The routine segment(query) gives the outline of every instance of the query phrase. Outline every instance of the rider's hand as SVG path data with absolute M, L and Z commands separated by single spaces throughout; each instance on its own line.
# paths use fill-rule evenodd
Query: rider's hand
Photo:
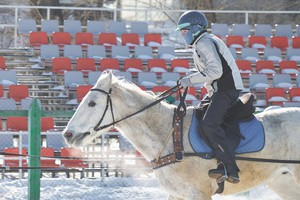
M 183 77 L 180 81 L 180 85 L 185 88 L 186 88 L 192 85 L 191 80 L 190 82 L 189 76 L 185 76 L 187 77 Z

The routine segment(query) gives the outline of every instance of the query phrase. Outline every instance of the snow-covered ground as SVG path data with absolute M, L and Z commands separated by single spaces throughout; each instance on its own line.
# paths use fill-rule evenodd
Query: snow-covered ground
M 41 188 L 40 199 L 43 200 L 99 200 L 168 200 L 168 194 L 160 186 L 159 182 L 151 174 L 147 177 L 135 178 L 114 178 L 116 177 L 107 178 L 103 181 L 100 179 L 76 179 L 59 177 L 61 178 L 41 178 Z M 27 199 L 28 189 L 28 180 L 26 179 L 19 180 L 5 179 L 0 179 L 0 200 L 23 200 Z M 252 191 L 232 196 L 225 196 L 215 195 L 212 200 L 279 200 L 281 199 L 266 187 L 262 186 Z

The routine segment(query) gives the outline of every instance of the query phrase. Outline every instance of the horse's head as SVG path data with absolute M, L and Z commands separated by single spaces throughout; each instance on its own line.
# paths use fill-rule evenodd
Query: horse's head
M 82 145 L 88 143 L 103 132 L 108 130 L 111 127 L 101 127 L 104 125 L 111 123 L 113 120 L 113 115 L 111 112 L 111 97 L 112 83 L 115 78 L 111 72 L 106 72 L 108 73 L 103 73 L 93 88 L 87 94 L 79 105 L 75 113 L 70 120 L 67 125 L 64 131 L 63 130 L 63 135 L 67 143 L 71 145 L 76 146 Z

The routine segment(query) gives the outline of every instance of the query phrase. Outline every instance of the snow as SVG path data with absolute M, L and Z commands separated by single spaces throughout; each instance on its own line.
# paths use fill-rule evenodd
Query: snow
M 41 178 L 41 185 L 40 200 L 67 200 L 71 199 L 76 200 L 122 200 L 168 200 L 168 195 L 166 191 L 160 187 L 158 180 L 151 173 L 146 176 L 137 178 L 129 177 L 107 177 L 103 180 L 100 178 L 95 179 L 87 178 L 80 179 L 60 177 L 58 178 L 47 178 L 45 177 Z M 28 189 L 28 179 L 15 179 L 15 180 L 4 178 L 6 179 L 0 179 L 0 200 L 22 200 L 27 199 Z M 237 195 L 224 196 L 214 195 L 213 200 L 279 200 L 281 199 L 266 187 L 262 186 L 255 190 Z

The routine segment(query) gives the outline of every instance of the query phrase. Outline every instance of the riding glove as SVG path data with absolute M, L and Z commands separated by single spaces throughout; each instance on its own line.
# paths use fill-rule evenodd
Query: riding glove
M 183 77 L 180 81 L 180 85 L 185 88 L 191 86 L 192 84 L 190 80 L 189 76 L 185 76 L 187 77 Z

